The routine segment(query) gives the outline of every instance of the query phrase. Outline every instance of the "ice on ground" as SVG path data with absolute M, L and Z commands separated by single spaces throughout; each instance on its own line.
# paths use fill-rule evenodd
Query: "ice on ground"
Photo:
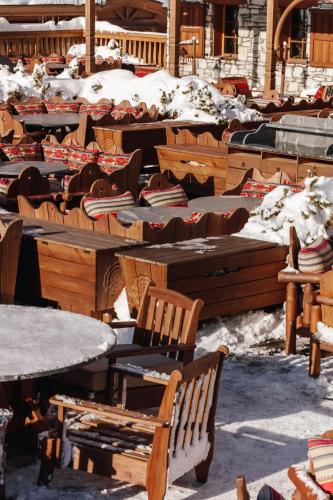
M 298 193 L 294 193 L 286 186 L 279 186 L 264 197 L 261 205 L 253 210 L 247 223 L 237 236 L 246 237 L 275 242 L 281 244 L 289 244 L 289 230 L 291 226 L 295 227 L 299 239 L 302 246 L 310 243 L 322 235 L 327 240 L 333 233 L 332 229 L 333 217 L 333 178 L 320 176 L 322 177 L 309 177 L 304 180 L 305 189 Z

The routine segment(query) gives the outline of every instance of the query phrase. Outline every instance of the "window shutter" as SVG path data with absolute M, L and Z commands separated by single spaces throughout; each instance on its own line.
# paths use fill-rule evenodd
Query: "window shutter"
M 317 67 L 333 67 L 333 11 L 326 10 L 322 9 L 323 10 L 312 10 L 311 27 L 311 40 L 310 61 L 310 65 Z
M 194 37 L 197 39 L 198 43 L 196 46 L 196 57 L 200 58 L 204 57 L 205 22 L 205 8 L 203 4 L 198 3 L 182 2 L 181 5 L 181 16 L 180 37 L 181 41 L 190 40 Z M 188 58 L 193 56 L 193 47 L 190 45 L 183 45 L 182 50 Z

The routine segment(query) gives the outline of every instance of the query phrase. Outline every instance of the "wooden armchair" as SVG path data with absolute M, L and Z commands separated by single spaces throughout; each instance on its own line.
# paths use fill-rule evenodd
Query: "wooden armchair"
M 309 464 L 309 469 L 303 466 L 298 466 L 294 465 L 289 468 L 288 473 L 289 478 L 295 486 L 295 490 L 292 496 L 292 500 L 330 500 L 330 495 L 324 492 L 321 488 L 316 482 L 313 469 L 311 460 Z M 331 430 L 324 433 L 321 437 L 331 439 L 333 439 L 333 431 Z
M 220 375 L 224 359 L 228 352 L 227 348 L 222 346 L 215 352 L 207 355 L 189 364 L 181 370 L 174 370 L 167 379 L 152 378 L 156 384 L 161 384 L 165 389 L 161 405 L 157 417 L 144 413 L 134 412 L 76 399 L 56 396 L 49 401 L 58 407 L 58 429 L 42 440 L 42 450 L 41 465 L 38 484 L 49 484 L 54 468 L 71 465 L 74 470 L 81 470 L 140 485 L 146 488 L 149 500 L 163 500 L 168 486 L 191 469 L 195 468 L 197 480 L 203 483 L 207 480 L 214 449 L 214 424 Z M 64 445 L 68 453 L 64 454 Z
M 318 322 L 323 322 L 328 328 L 333 328 L 333 271 L 328 271 L 322 275 L 320 282 L 320 289 L 319 294 L 313 294 L 312 299 L 312 304 L 310 304 L 310 347 L 309 370 L 309 375 L 313 377 L 317 377 L 320 375 L 321 353 L 324 352 L 328 355 L 333 355 L 333 334 L 332 337 L 332 342 L 330 342 L 317 336 L 318 330 Z
M 145 406 L 155 406 L 159 404 L 161 399 L 161 389 L 149 379 L 138 379 L 146 370 L 167 373 L 180 368 L 193 360 L 199 316 L 204 303 L 201 299 L 193 300 L 175 291 L 155 287 L 147 283 L 136 321 L 110 323 L 110 327 L 121 328 L 134 327 L 134 334 L 132 344 L 118 344 L 109 358 L 105 358 L 73 372 L 66 376 L 66 380 L 91 392 L 102 392 L 107 393 L 107 401 L 113 401 L 115 394 L 119 405 L 134 408 L 141 408 Z
M 313 304 L 316 287 L 320 284 L 322 275 L 317 273 L 304 273 L 298 271 L 298 252 L 300 248 L 300 244 L 294 227 L 290 227 L 290 241 L 288 259 L 288 266 L 291 270 L 296 270 L 296 272 L 281 271 L 278 276 L 279 282 L 286 283 L 286 325 L 285 352 L 287 355 L 296 354 L 296 343 L 297 335 L 304 337 L 310 337 L 310 318 L 311 304 Z M 304 284 L 304 289 L 301 288 Z
M 13 304 L 14 300 L 19 259 L 22 228 L 23 223 L 22 220 L 16 220 L 7 226 L 6 227 L 0 219 L 0 280 L 1 284 L 0 299 L 0 304 Z
M 2 142 L 12 142 L 13 144 L 17 144 L 25 133 L 23 125 L 19 121 L 15 120 L 13 116 L 6 110 L 0 110 L 0 134 Z

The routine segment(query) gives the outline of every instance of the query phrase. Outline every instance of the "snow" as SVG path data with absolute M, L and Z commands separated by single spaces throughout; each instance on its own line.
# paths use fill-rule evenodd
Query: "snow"
M 130 64 L 143 64 L 143 60 L 136 58 L 127 54 L 123 56 L 121 55 L 121 51 L 118 47 L 117 41 L 111 40 L 108 45 L 104 46 L 95 46 L 95 56 L 99 56 L 106 60 L 109 58 L 113 58 L 114 60 L 121 59 L 123 63 Z M 75 44 L 68 49 L 68 54 L 79 58 L 86 55 L 86 44 Z M 116 44 L 117 46 L 114 48 L 111 47 Z
M 127 99 L 134 105 L 144 101 L 148 107 L 156 105 L 162 113 L 168 113 L 169 117 L 181 120 L 193 120 L 217 123 L 221 121 L 237 118 L 241 121 L 257 120 L 261 119 L 261 114 L 254 110 L 247 108 L 239 99 L 222 96 L 217 89 L 201 78 L 194 76 L 188 76 L 181 78 L 175 78 L 166 71 L 162 70 L 149 74 L 142 78 L 135 76 L 132 72 L 119 69 L 101 72 L 86 78 L 73 79 L 67 72 L 60 73 L 57 77 L 44 75 L 37 84 L 33 77 L 19 70 L 12 74 L 6 66 L 0 66 L 0 77 L 2 84 L 0 88 L 0 100 L 6 100 L 11 96 L 18 93 L 26 97 L 35 96 L 50 98 L 60 93 L 63 98 L 69 100 L 78 97 L 84 97 L 91 102 L 96 102 L 102 98 L 113 99 L 117 103 Z M 43 72 L 43 64 L 37 68 Z
M 12 380 L 23 377 L 51 372 L 55 373 L 65 370 L 69 367 L 83 363 L 98 357 L 107 351 L 115 342 L 115 334 L 107 324 L 89 317 L 55 309 L 6 305 L 0 305 L 0 337 L 1 353 L 0 380 Z
M 253 210 L 247 223 L 238 235 L 242 237 L 254 238 L 284 244 L 289 244 L 289 227 L 294 226 L 302 246 L 310 243 L 322 235 L 327 240 L 333 233 L 330 223 L 333 219 L 333 178 L 327 177 L 309 177 L 304 180 L 305 188 L 299 193 L 294 193 L 286 186 L 279 186 L 265 196 L 261 205 Z
M 319 321 L 317 325 L 318 333 L 316 334 L 316 338 L 322 341 L 333 345 L 333 328 Z

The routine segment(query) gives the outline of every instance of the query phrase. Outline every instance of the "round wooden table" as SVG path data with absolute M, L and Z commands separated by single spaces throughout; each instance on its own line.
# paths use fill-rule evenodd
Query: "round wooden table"
M 0 305 L 0 382 L 25 380 L 62 373 L 97 360 L 110 351 L 116 342 L 116 334 L 107 324 L 90 317 L 56 309 L 7 305 Z
M 5 161 L 0 163 L 0 176 L 5 177 L 18 177 L 23 170 L 31 166 L 35 167 L 39 170 L 42 175 L 61 174 L 65 174 L 69 172 L 68 166 L 61 162 L 55 162 L 55 163 L 43 161 L 24 161 L 20 162 L 12 161 Z
M 55 113 L 34 114 L 26 115 L 15 115 L 14 118 L 24 124 L 27 129 L 31 127 L 35 129 L 54 130 L 58 129 L 62 127 L 71 126 L 78 126 L 80 121 L 80 114 L 78 113 L 55 112 Z
M 189 208 L 193 211 L 208 212 L 221 212 L 233 210 L 239 208 L 244 208 L 248 210 L 252 210 L 261 204 L 263 200 L 262 198 L 247 197 L 239 196 L 209 196 L 205 197 L 202 197 L 190 200 L 188 204 Z
M 135 208 L 127 209 L 119 211 L 117 215 L 117 219 L 125 223 L 132 223 L 139 220 L 154 224 L 165 224 L 170 220 L 175 217 L 179 217 L 183 219 L 191 218 L 194 209 L 186 207 L 137 207 Z

